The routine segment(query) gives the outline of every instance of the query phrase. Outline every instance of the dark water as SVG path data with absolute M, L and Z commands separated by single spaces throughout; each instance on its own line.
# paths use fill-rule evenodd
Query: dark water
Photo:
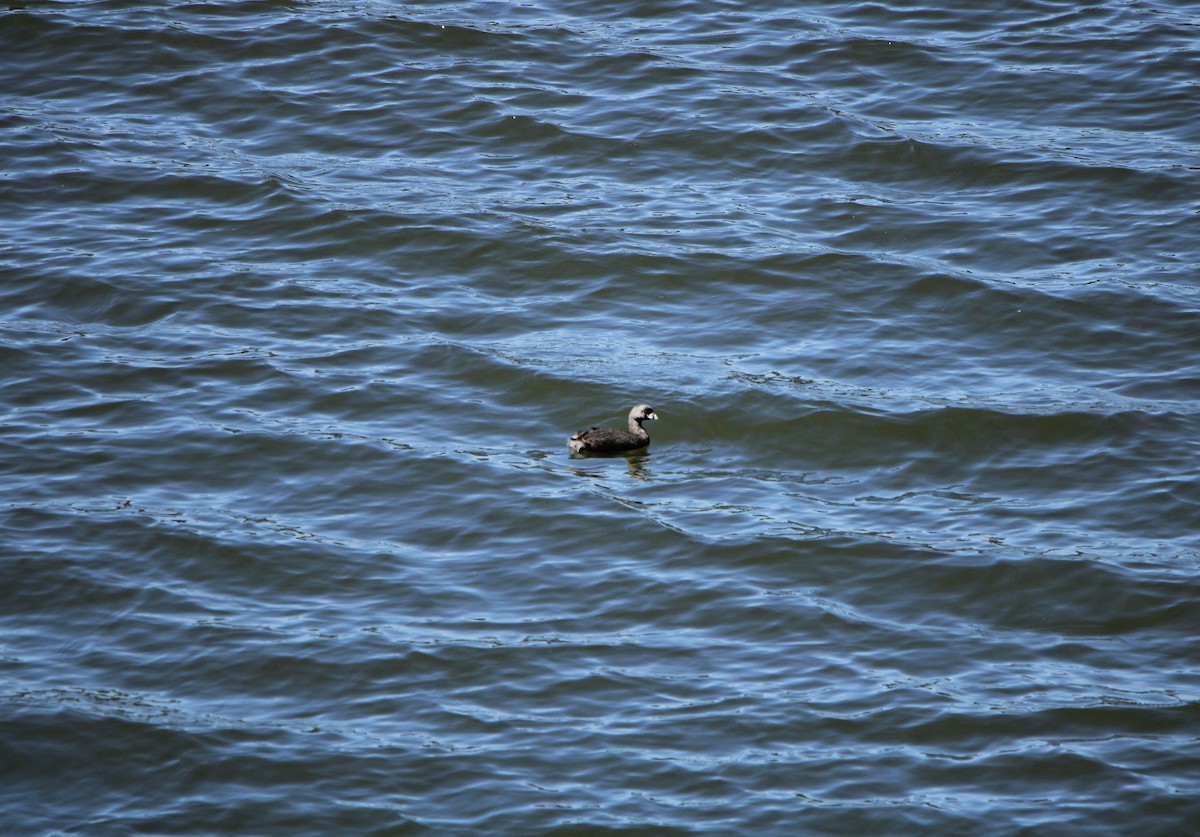
M 1192 2 L 857 3 L 783 7 L 748 3 L 28 2 L 0 11 L 0 480 L 0 830 L 7 834 L 467 833 L 1192 834 L 1200 827 L 1200 19 Z M 659 410 L 645 456 L 570 458 L 565 437 L 586 424 L 617 421 L 638 400 Z

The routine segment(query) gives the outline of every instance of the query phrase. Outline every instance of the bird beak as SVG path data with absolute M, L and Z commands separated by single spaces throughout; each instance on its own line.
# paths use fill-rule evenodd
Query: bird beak
M 656 413 L 652 412 L 646 417 L 652 420 L 658 420 L 659 417 L 658 417 Z

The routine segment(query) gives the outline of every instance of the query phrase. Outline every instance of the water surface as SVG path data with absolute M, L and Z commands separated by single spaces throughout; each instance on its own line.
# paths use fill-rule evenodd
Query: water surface
M 1186 2 L 1018 3 L 991 10 L 923 2 L 807 5 L 797 11 L 727 3 L 30 2 L 0 12 L 0 205 L 6 234 L 0 265 L 0 825 L 10 834 L 412 833 L 1184 834 L 1198 827 L 1200 416 L 1199 20 Z M 620 418 L 642 400 L 660 413 L 645 455 L 578 459 L 565 446 L 572 430 Z

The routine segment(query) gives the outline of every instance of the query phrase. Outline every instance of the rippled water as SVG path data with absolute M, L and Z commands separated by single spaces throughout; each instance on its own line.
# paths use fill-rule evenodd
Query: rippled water
M 1200 21 L 1192 3 L 1111 0 L 1087 6 L 1041 0 L 980 9 L 926 1 L 808 5 L 798 11 L 746 3 L 28 2 L 0 11 L 0 198 L 5 240 L 0 259 L 0 830 L 10 834 L 477 833 L 1185 834 L 1200 828 L 1200 201 Z M 604 458 L 570 457 L 565 438 L 590 423 L 616 423 L 639 400 L 658 409 L 648 453 Z

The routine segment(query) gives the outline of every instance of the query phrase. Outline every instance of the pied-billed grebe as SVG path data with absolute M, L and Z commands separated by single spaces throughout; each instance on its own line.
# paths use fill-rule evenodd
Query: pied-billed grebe
M 636 450 L 648 446 L 650 439 L 642 424 L 646 419 L 657 421 L 658 417 L 652 407 L 646 404 L 640 404 L 632 408 L 628 416 L 628 430 L 608 427 L 593 427 L 579 431 L 570 437 L 568 444 L 573 453 L 589 452 L 604 453 L 611 453 Z

